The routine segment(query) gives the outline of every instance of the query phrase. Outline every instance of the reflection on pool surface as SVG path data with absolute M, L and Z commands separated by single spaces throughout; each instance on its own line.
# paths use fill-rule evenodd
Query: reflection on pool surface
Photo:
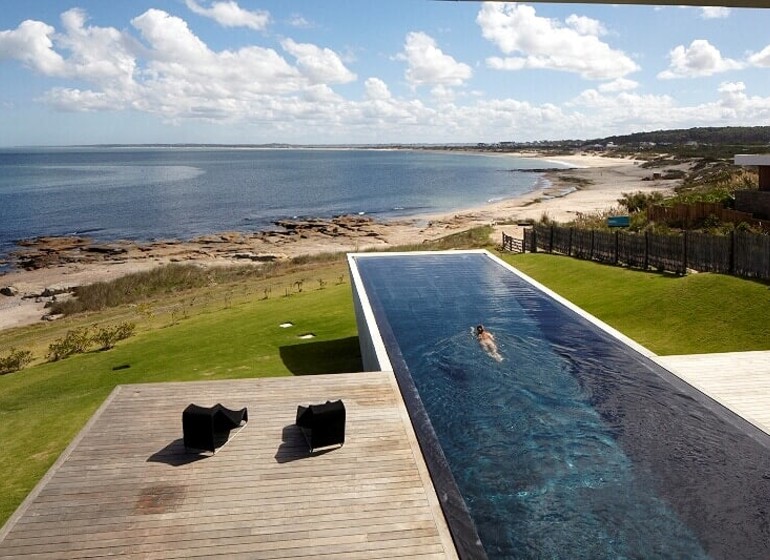
M 380 329 L 393 333 L 387 352 L 395 370 L 402 356 L 489 558 L 770 558 L 770 439 L 577 313 L 554 300 L 483 251 L 409 255 L 358 255 L 353 258 Z M 483 352 L 470 329 L 481 322 L 495 335 L 503 361 L 499 363 Z

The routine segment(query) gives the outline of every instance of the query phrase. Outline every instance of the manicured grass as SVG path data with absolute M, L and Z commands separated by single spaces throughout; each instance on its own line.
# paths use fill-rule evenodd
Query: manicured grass
M 770 286 L 763 283 L 722 275 L 704 273 L 679 276 L 647 272 L 593 263 L 563 256 L 543 254 L 505 255 L 504 259 L 520 270 L 656 353 L 662 355 L 760 350 L 770 350 L 770 336 L 767 326 L 767 318 L 770 314 Z
M 162 299 L 152 301 L 153 316 L 142 317 L 130 308 L 121 308 L 107 313 L 124 320 L 128 314 L 138 321 L 138 334 L 106 352 L 95 351 L 51 363 L 40 363 L 16 373 L 0 376 L 0 439 L 3 449 L 0 457 L 0 525 L 8 518 L 117 384 L 128 383 L 199 380 L 361 371 L 361 365 L 351 293 L 344 263 L 339 262 L 315 271 L 302 271 L 276 279 L 203 289 L 175 295 L 172 303 Z M 49 341 L 67 330 L 102 318 L 102 314 L 70 319 L 60 325 L 43 325 L 24 330 L 26 338 L 39 337 Z M 18 332 L 9 337 L 20 347 L 29 347 Z M 305 341 L 297 336 L 311 332 L 316 336 Z M 293 322 L 293 327 L 281 328 L 279 324 Z M 300 293 L 295 282 L 304 279 Z M 272 290 L 265 300 L 265 286 Z M 325 279 L 323 289 L 317 279 Z

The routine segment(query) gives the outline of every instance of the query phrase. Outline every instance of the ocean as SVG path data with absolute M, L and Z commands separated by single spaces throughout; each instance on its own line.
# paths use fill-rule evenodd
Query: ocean
M 460 209 L 518 196 L 536 188 L 543 175 L 518 171 L 560 166 L 552 162 L 462 153 L 398 150 L 189 148 L 121 147 L 91 147 L 79 148 L 0 149 L 0 259 L 14 249 L 18 240 L 51 235 L 84 235 L 100 241 L 123 239 L 146 241 L 161 239 L 190 239 L 200 235 L 224 231 L 252 231 L 268 229 L 274 220 L 297 217 L 329 217 L 341 214 L 358 214 L 381 218 L 399 218 Z

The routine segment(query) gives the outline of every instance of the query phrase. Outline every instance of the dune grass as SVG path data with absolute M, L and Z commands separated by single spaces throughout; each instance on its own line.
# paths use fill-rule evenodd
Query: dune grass
M 757 350 L 770 350 L 770 340 L 765 320 L 770 314 L 770 288 L 767 284 L 724 275 L 704 273 L 683 276 L 641 271 L 599 264 L 558 255 L 536 254 L 504 255 L 504 260 L 659 355 L 689 354 Z

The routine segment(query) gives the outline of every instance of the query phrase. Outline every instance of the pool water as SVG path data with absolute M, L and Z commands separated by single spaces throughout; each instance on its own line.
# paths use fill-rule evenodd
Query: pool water
M 355 261 L 379 325 L 387 321 L 489 558 L 688 558 L 770 558 L 770 441 L 768 437 L 600 328 L 552 298 L 486 254 L 473 252 L 408 255 L 359 256 Z M 470 329 L 481 322 L 495 336 L 503 362 L 495 361 L 481 349 Z

